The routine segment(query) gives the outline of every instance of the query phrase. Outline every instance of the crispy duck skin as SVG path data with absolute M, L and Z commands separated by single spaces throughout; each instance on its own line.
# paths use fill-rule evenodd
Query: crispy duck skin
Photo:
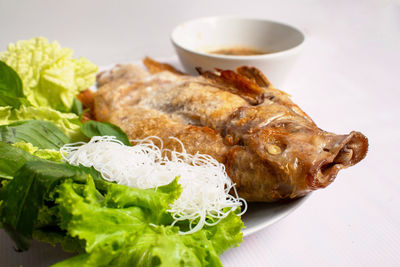
M 171 137 L 175 137 L 182 141 L 187 152 L 193 154 L 197 152 L 211 155 L 226 166 L 227 173 L 236 185 L 239 195 L 249 201 L 269 202 L 302 196 L 313 190 L 325 187 L 333 181 L 339 170 L 354 165 L 365 157 L 368 149 L 368 139 L 360 132 L 352 132 L 346 135 L 337 135 L 319 129 L 308 115 L 292 102 L 287 94 L 274 88 L 268 80 L 258 69 L 245 66 L 239 68 L 235 71 L 221 70 L 214 72 L 204 72 L 199 69 L 200 76 L 195 77 L 186 75 L 176 70 L 171 66 L 147 58 L 143 61 L 149 72 L 135 65 L 119 65 L 108 71 L 100 73 L 97 78 L 99 88 L 94 97 L 94 113 L 97 120 L 111 122 L 121 127 L 131 139 L 142 139 L 149 136 L 157 136 L 162 139 L 165 147 L 172 149 L 180 149 L 180 145 Z

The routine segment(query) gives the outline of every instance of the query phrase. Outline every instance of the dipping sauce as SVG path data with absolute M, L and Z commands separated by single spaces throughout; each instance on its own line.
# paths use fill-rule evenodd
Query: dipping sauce
M 257 55 L 268 54 L 268 52 L 263 51 L 259 50 L 249 47 L 225 47 L 227 48 L 216 49 L 218 50 L 207 51 L 207 53 L 213 54 L 226 55 L 245 56 L 253 55 Z

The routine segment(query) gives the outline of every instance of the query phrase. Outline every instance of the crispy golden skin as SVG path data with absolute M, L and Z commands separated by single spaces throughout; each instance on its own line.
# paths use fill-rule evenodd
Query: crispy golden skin
M 143 61 L 150 73 L 136 66 L 130 65 L 118 65 L 113 69 L 98 76 L 99 89 L 95 95 L 94 104 L 94 112 L 97 120 L 111 122 L 121 127 L 131 139 L 140 139 L 150 136 L 158 136 L 163 140 L 165 148 L 180 149 L 179 145 L 172 137 L 180 139 L 189 153 L 207 153 L 226 165 L 227 173 L 236 184 L 239 195 L 249 201 L 260 201 L 267 202 L 301 196 L 315 189 L 325 187 L 333 181 L 339 170 L 355 164 L 365 157 L 368 147 L 368 139 L 359 132 L 352 132 L 347 135 L 338 135 L 323 131 L 296 105 L 292 102 L 287 94 L 274 88 L 264 75 L 258 69 L 245 66 L 238 68 L 236 72 L 219 70 L 215 73 L 199 71 L 201 75 L 197 77 L 187 76 L 176 70 L 171 66 L 147 58 Z

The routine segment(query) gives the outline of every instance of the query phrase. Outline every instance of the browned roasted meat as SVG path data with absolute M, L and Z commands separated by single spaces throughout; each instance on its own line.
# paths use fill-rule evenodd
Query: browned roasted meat
M 273 201 L 301 196 L 315 189 L 325 187 L 333 181 L 339 170 L 355 164 L 365 157 L 368 147 L 367 138 L 357 131 L 346 135 L 338 135 L 321 130 L 315 124 L 300 108 L 291 101 L 287 94 L 274 88 L 261 72 L 255 68 L 241 67 L 234 71 L 201 72 L 199 77 L 187 76 L 169 66 L 147 58 L 143 61 L 150 73 L 136 66 L 130 65 L 118 65 L 111 70 L 98 75 L 99 90 L 95 95 L 95 115 L 97 120 L 111 122 L 121 127 L 131 139 L 140 139 L 149 136 L 157 136 L 161 138 L 168 149 L 180 149 L 178 144 L 171 137 L 176 137 L 180 139 L 189 153 L 207 153 L 226 165 L 227 173 L 236 184 L 239 195 L 249 201 Z

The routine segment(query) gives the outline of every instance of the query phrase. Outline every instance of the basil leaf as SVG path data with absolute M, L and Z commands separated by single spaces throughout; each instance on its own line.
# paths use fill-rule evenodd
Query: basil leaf
M 22 104 L 23 105 L 29 106 L 30 104 L 28 100 L 25 97 L 23 93 L 23 89 L 21 80 L 18 74 L 10 67 L 6 64 L 0 60 L 0 106 L 11 106 L 15 108 L 19 108 Z
M 32 161 L 26 163 L 17 173 L 13 180 L 10 181 L 5 188 L 3 199 L 4 203 L 1 210 L 2 223 L 4 228 L 16 244 L 19 250 L 23 251 L 29 249 L 29 240 L 32 235 L 33 226 L 37 218 L 39 209 L 42 205 L 45 197 L 52 189 L 62 181 L 68 178 L 73 178 L 77 173 L 67 165 L 40 161 Z
M 0 93 L 7 96 L 12 97 L 18 98 L 19 97 L 24 97 L 22 83 L 20 78 L 18 74 L 10 67 L 6 64 L 4 62 L 0 61 Z
M 31 144 L 39 148 L 46 149 L 58 149 L 65 144 L 70 142 L 68 137 L 56 126 L 51 122 L 36 120 L 28 120 L 24 121 L 19 121 L 6 125 L 0 126 L 0 141 L 3 141 L 7 143 L 14 143 L 19 141 L 23 141 Z
M 1 157 L 0 162 L 0 178 L 12 179 L 16 172 L 24 165 L 26 161 L 38 159 L 36 157 L 27 152 L 23 150 L 10 145 L 0 141 L 0 153 Z
M 14 97 L 6 95 L 0 92 L 0 106 L 11 106 L 18 109 L 21 105 L 30 106 L 30 104 L 28 100 L 24 98 L 18 97 Z
M 71 108 L 71 112 L 74 113 L 79 116 L 81 115 L 83 111 L 82 104 L 76 97 L 75 99 L 74 97 L 72 106 Z
M 90 138 L 94 136 L 114 136 L 119 140 L 126 145 L 131 146 L 129 139 L 125 132 L 119 127 L 113 124 L 106 122 L 91 121 L 87 121 L 82 125 L 81 129 L 84 134 L 88 137 Z
M 0 192 L 0 202 L 3 201 L 0 212 L 1 223 L 8 234 L 14 241 L 19 250 L 23 251 L 29 249 L 29 240 L 32 236 L 34 226 L 37 221 L 40 209 L 44 204 L 44 200 L 49 201 L 54 201 L 52 192 L 55 187 L 67 179 L 72 179 L 74 183 L 85 184 L 88 175 L 92 175 L 96 188 L 101 191 L 106 189 L 109 183 L 100 178 L 100 175 L 92 168 L 87 168 L 82 166 L 78 167 L 66 164 L 62 164 L 44 160 L 35 157 L 36 161 L 28 161 L 16 172 L 15 176 Z M 3 158 L 0 158 L 0 167 L 3 163 Z

